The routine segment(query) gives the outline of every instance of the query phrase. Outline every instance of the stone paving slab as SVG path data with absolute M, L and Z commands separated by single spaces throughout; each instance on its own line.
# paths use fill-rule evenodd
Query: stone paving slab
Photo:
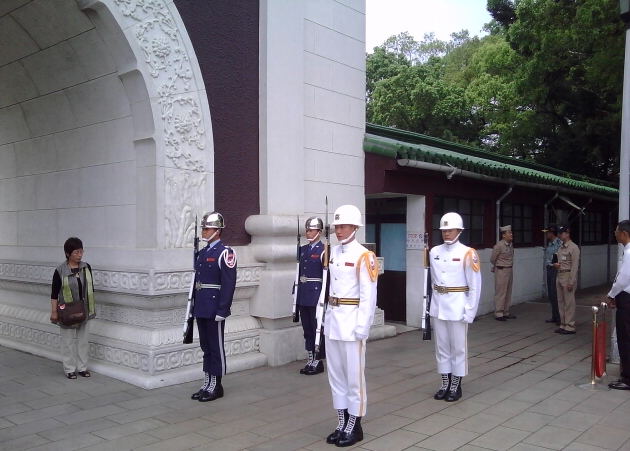
M 365 439 L 350 449 L 366 451 L 462 451 L 605 450 L 630 451 L 630 392 L 582 390 L 574 385 L 589 380 L 590 368 L 592 305 L 599 305 L 609 286 L 604 286 L 578 292 L 577 335 L 563 336 L 554 333 L 555 325 L 545 324 L 550 308 L 543 300 L 521 304 L 510 309 L 518 319 L 497 323 L 490 314 L 476 319 L 469 329 L 469 375 L 463 381 L 464 398 L 454 404 L 432 399 L 441 382 L 435 368 L 434 342 L 422 340 L 421 330 L 402 333 L 393 338 L 367 343 L 368 412 L 363 421 Z M 143 451 L 175 450 L 188 451 L 319 451 L 336 449 L 325 443 L 325 437 L 337 425 L 326 374 L 308 377 L 299 374 L 303 361 L 277 367 L 264 367 L 228 375 L 224 379 L 225 397 L 209 404 L 190 401 L 190 395 L 198 390 L 201 381 L 152 390 L 144 390 L 93 372 L 91 379 L 66 380 L 59 363 L 0 346 L 0 449 L 10 451 L 30 450 Z M 606 381 L 617 379 L 618 366 L 609 364 Z

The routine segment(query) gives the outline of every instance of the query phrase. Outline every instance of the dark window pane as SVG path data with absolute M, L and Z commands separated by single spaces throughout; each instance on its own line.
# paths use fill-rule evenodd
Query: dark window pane
M 459 213 L 462 215 L 471 213 L 471 202 L 472 201 L 463 199 L 464 200 L 460 200 L 459 205 Z

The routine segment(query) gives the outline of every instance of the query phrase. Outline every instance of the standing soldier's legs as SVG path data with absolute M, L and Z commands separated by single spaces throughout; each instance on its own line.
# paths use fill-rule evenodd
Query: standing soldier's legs
M 507 273 L 506 275 L 505 269 L 501 269 L 495 268 L 495 298 L 494 296 L 495 304 L 495 317 L 499 318 L 506 315 L 506 299 L 508 283 Z
M 618 347 L 620 355 L 621 369 L 620 379 L 625 383 L 630 385 L 630 302 L 623 303 L 621 308 L 619 308 L 619 302 L 617 300 L 616 323 L 618 342 Z
M 223 337 L 225 320 L 217 322 L 213 319 L 207 318 L 196 318 L 199 332 L 200 346 L 203 352 L 203 371 L 216 376 L 223 376 L 226 372 L 225 355 L 223 345 Z
M 328 375 L 329 383 L 331 388 L 333 405 L 334 409 L 339 410 L 348 409 L 348 390 L 346 384 L 347 377 L 346 374 L 344 352 L 342 348 L 342 342 L 338 340 L 331 340 L 326 336 L 326 343 L 328 367 Z
M 562 278 L 558 277 L 556 283 L 557 294 L 558 298 L 559 318 L 561 324 L 559 330 L 564 329 L 566 324 L 565 319 L 565 288 L 561 284 L 561 279 Z
M 434 332 L 435 351 L 438 373 L 443 374 L 448 374 L 452 373 L 452 364 L 451 353 L 452 349 L 448 327 L 449 321 L 441 320 L 435 317 L 432 317 L 433 332 Z
M 558 306 L 558 297 L 556 285 L 557 275 L 557 270 L 552 267 L 547 267 L 546 270 L 548 293 L 549 301 L 551 306 L 552 314 L 551 320 L 556 322 L 560 322 L 560 318 Z
M 575 331 L 575 318 L 576 302 L 575 298 L 576 288 L 575 286 L 571 292 L 565 286 L 564 291 L 565 289 L 564 298 L 565 316 L 563 324 L 565 330 L 570 331 Z
M 512 292 L 513 278 L 513 268 L 507 268 L 501 271 L 505 272 L 506 278 L 506 288 L 505 295 L 504 312 L 504 316 L 509 316 L 509 310 L 511 303 Z
M 315 348 L 315 336 L 317 324 L 316 315 L 316 307 L 299 306 L 300 314 L 303 330 L 303 334 L 305 341 L 305 347 L 306 351 L 314 352 Z

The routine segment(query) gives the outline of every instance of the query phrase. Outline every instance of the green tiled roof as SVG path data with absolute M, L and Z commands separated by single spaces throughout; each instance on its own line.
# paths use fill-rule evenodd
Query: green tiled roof
M 366 134 L 364 140 L 364 151 L 397 159 L 408 159 L 440 165 L 451 165 L 462 170 L 486 176 L 518 182 L 531 183 L 579 191 L 601 195 L 613 199 L 618 198 L 619 191 L 612 183 L 569 173 L 535 163 L 493 153 L 469 146 L 462 145 L 418 134 L 372 124 L 366 124 Z

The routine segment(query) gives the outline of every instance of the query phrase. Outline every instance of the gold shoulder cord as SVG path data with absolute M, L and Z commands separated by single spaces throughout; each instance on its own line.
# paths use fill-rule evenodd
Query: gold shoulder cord
M 479 272 L 480 270 L 480 264 L 478 256 L 475 250 L 476 249 L 470 248 L 468 252 L 466 254 L 464 261 L 464 266 L 466 266 L 466 263 L 469 259 L 470 261 L 471 266 L 475 272 Z
M 374 253 L 370 251 L 365 251 L 360 257 L 357 263 L 357 278 L 359 278 L 361 264 L 364 260 L 372 282 L 377 280 L 379 268 L 378 267 L 378 261 L 377 261 Z

